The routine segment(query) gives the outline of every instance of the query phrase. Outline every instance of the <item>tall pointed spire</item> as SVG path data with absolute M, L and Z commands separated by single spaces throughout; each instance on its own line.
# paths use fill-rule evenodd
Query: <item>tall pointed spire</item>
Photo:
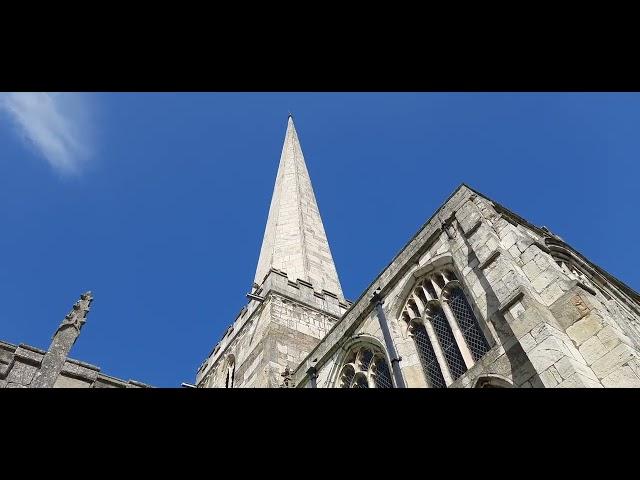
M 289 113 L 288 124 L 279 165 L 255 278 L 255 283 L 261 284 L 271 268 L 286 272 L 290 280 L 295 281 L 300 279 L 312 284 L 316 291 L 326 290 L 344 299 L 341 287 L 331 253 L 322 221 L 291 113 Z

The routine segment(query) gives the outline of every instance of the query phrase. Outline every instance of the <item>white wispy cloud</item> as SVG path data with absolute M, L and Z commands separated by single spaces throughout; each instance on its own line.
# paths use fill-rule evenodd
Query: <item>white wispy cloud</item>
M 90 128 L 90 107 L 86 95 L 78 93 L 31 93 L 22 92 L 18 93 L 0 93 L 0 109 L 5 111 L 18 128 L 19 133 L 57 170 L 63 173 L 78 173 L 84 163 L 88 161 L 92 154 Z

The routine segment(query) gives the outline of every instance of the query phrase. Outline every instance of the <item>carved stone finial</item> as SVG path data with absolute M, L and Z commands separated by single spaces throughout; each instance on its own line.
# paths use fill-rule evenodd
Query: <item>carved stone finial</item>
M 42 360 L 40 368 L 36 373 L 30 385 L 31 388 L 49 388 L 53 387 L 65 363 L 71 349 L 78 337 L 81 329 L 86 321 L 86 316 L 90 309 L 90 305 L 93 299 L 90 291 L 82 294 L 71 310 L 64 318 L 62 322 L 54 334 L 51 345 Z
M 79 334 L 81 327 L 86 323 L 86 316 L 90 310 L 90 306 L 93 299 L 91 292 L 89 291 L 82 294 L 79 300 L 75 302 L 70 312 L 66 315 L 53 336 L 65 328 L 71 326 L 76 329 Z

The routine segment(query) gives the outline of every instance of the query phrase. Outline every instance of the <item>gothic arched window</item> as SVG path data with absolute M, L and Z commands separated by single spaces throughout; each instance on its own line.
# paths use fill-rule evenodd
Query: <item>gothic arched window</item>
M 384 352 L 379 348 L 369 344 L 364 345 L 360 344 L 350 350 L 345 359 L 338 377 L 338 386 L 341 388 L 393 388 L 390 370 Z
M 442 388 L 456 380 L 488 352 L 490 346 L 456 276 L 448 267 L 434 272 L 421 279 L 414 288 L 406 301 L 401 317 L 407 323 L 410 335 L 413 339 L 429 387 Z

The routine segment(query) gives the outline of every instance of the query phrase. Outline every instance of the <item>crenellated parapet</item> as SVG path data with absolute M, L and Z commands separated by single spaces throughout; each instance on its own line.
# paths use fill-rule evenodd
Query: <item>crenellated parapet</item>
M 300 279 L 294 282 L 290 280 L 286 272 L 271 268 L 260 286 L 256 285 L 247 296 L 249 301 L 239 312 L 232 324 L 226 329 L 222 337 L 212 350 L 207 358 L 200 366 L 197 373 L 196 384 L 202 384 L 202 380 L 220 365 L 228 355 L 232 354 L 237 358 L 243 358 L 238 353 L 239 346 L 243 344 L 246 334 L 254 327 L 266 305 L 268 305 L 271 322 L 275 325 L 279 324 L 298 328 L 304 334 L 320 340 L 350 306 L 350 302 L 339 298 L 337 294 L 316 288 L 313 284 Z M 295 368 L 298 364 L 292 364 L 291 369 Z

